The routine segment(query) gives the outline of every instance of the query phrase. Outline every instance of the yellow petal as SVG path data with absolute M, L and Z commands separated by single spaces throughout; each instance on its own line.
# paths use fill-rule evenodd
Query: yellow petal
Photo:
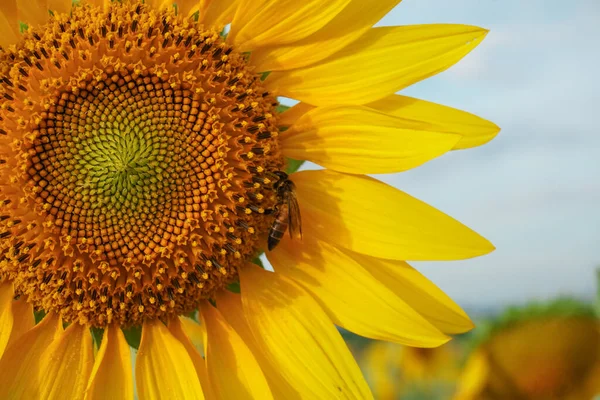
M 93 6 L 99 6 L 104 5 L 105 1 L 106 0 L 87 0 L 87 3 Z M 112 2 L 111 0 L 107 0 L 108 2 Z
M 175 0 L 145 0 L 145 3 L 156 9 L 160 10 L 165 9 L 172 8 L 174 3 L 175 3 Z
M 473 49 L 483 38 L 488 31 L 481 28 L 463 25 L 417 25 L 413 26 L 373 28 L 353 43 L 323 62 L 309 67 L 286 71 L 278 71 L 271 73 L 265 82 L 266 87 L 279 95 L 293 98 L 314 105 L 366 104 L 390 95 L 414 83 L 443 71 L 453 65 Z
M 269 0 L 238 0 L 236 2 L 233 19 L 232 18 L 229 34 L 228 32 L 227 41 L 234 42 L 238 32 L 251 21 L 254 16 L 262 9 Z M 219 1 L 215 0 L 212 2 Z
M 241 269 L 240 274 L 243 306 L 248 323 L 262 351 L 268 359 L 280 368 L 282 377 L 299 392 L 302 398 L 317 399 L 371 399 L 372 396 L 357 365 L 336 328 L 315 300 L 299 286 L 289 279 L 279 274 L 266 271 L 255 265 L 249 265 Z
M 30 25 L 38 26 L 43 24 L 48 21 L 49 17 L 48 6 L 48 0 L 17 0 L 17 5 L 19 16 L 20 21 L 24 22 Z
M 368 379 L 371 388 L 376 399 L 383 400 L 396 400 L 403 389 L 401 377 L 404 371 L 398 369 L 393 362 L 399 358 L 403 347 L 390 343 L 378 341 L 371 341 L 360 354 L 360 364 Z
M 92 400 L 115 399 L 132 400 L 134 396 L 130 348 L 120 328 L 116 325 L 110 325 L 105 331 L 90 377 L 88 386 L 84 400 Z
M 444 333 L 451 334 L 464 333 L 474 328 L 473 323 L 464 311 L 448 296 L 434 284 L 404 261 L 389 260 L 367 256 L 345 250 L 345 253 L 359 263 L 366 269 L 380 282 L 399 296 L 416 311 Z
M 186 335 L 191 341 L 194 346 L 201 352 L 205 348 L 206 338 L 207 335 L 205 326 L 198 323 L 190 318 L 186 317 L 180 317 L 179 319 Z
M 205 360 L 199 353 L 197 348 L 187 335 L 183 322 L 186 318 L 179 317 L 181 318 L 173 318 L 170 322 L 168 328 L 176 339 L 183 344 L 194 365 L 198 377 L 200 381 L 205 399 L 212 400 L 216 398 L 212 390 L 209 379 Z
M 55 13 L 70 13 L 72 6 L 73 0 L 48 0 L 48 9 Z
M 206 303 L 201 307 L 208 335 L 208 352 L 206 358 L 209 376 L 212 387 L 218 398 L 225 399 L 272 399 L 273 397 L 259 365 L 252 353 L 242 339 L 226 321 L 219 311 L 211 305 Z
M 178 14 L 187 17 L 192 16 L 194 13 L 199 12 L 204 15 L 206 8 L 210 2 L 210 0 L 176 0 L 175 2 L 177 5 Z
M 62 323 L 57 315 L 52 313 L 46 316 L 41 322 L 18 339 L 6 349 L 0 361 L 0 399 L 6 400 L 29 399 L 35 399 L 40 398 L 39 385 L 40 373 L 40 360 L 54 339 L 62 333 Z
M 482 145 L 493 139 L 501 129 L 493 123 L 470 113 L 427 101 L 399 95 L 392 95 L 366 105 L 368 107 L 387 114 L 409 120 L 415 123 L 420 123 L 429 130 L 454 134 L 458 134 L 462 136 L 453 148 L 454 150 L 470 148 Z M 283 127 L 289 127 L 298 121 L 302 116 L 316 108 L 306 103 L 298 103 L 280 115 L 279 125 Z
M 32 305 L 26 301 L 22 296 L 19 300 L 14 300 L 12 303 L 12 308 L 13 322 L 11 334 L 8 343 L 9 346 L 26 332 L 33 328 L 35 326 L 35 322 Z M 1 358 L 2 351 L 0 351 L 0 356 Z
M 232 21 L 238 6 L 239 0 L 213 0 L 207 5 L 205 15 L 201 15 L 199 20 L 203 22 L 208 26 L 224 26 Z
M 97 7 L 103 6 L 104 9 L 106 9 L 111 6 L 112 0 L 87 0 L 87 2 L 94 6 L 98 6 Z
M 476 400 L 481 399 L 481 395 L 485 388 L 485 384 L 489 373 L 489 367 L 487 358 L 482 351 L 475 351 L 470 357 L 466 365 L 459 381 L 457 391 L 453 400 Z
M 435 347 L 447 342 L 450 339 L 424 318 L 400 297 L 402 292 L 394 293 L 349 256 L 331 244 L 319 241 L 307 236 L 302 243 L 285 237 L 274 252 L 268 252 L 268 257 L 275 270 L 299 283 L 313 295 L 336 324 L 359 335 L 375 339 L 396 342 L 411 346 L 428 347 Z
M 12 306 L 14 294 L 13 285 L 14 284 L 5 282 L 5 283 L 0 284 L 0 359 L 10 339 L 14 322 L 13 317 L 13 310 Z
M 456 134 L 460 134 L 462 138 L 454 147 L 454 149 L 464 149 L 479 146 L 488 142 L 494 138 L 500 130 L 498 126 L 491 122 L 470 113 L 438 104 L 401 95 L 392 95 L 367 105 L 369 107 L 388 114 L 406 119 L 425 123 L 429 125 L 431 130 Z
M 224 290 L 219 293 L 217 297 L 217 306 L 223 316 L 230 325 L 240 336 L 252 352 L 259 364 L 268 382 L 274 398 L 278 399 L 295 400 L 300 399 L 299 394 L 295 388 L 282 378 L 279 366 L 269 361 L 261 350 L 257 342 L 261 338 L 255 339 L 246 320 L 243 309 L 240 295 Z
M 201 351 L 202 355 L 205 356 L 207 352 L 207 345 L 208 341 L 206 329 L 206 324 L 204 320 L 203 321 L 203 316 L 200 312 L 197 314 L 199 321 L 199 325 L 201 325 L 202 329 L 202 341 L 203 347 Z
M 413 382 L 425 382 L 433 380 L 447 382 L 456 382 L 460 372 L 459 367 L 460 358 L 461 354 L 457 348 L 450 343 L 447 345 L 431 349 L 422 349 L 414 347 L 403 347 L 400 356 L 394 362 L 402 372 L 403 380 L 407 385 Z
M 157 400 L 161 399 L 182 400 L 203 400 L 204 398 L 199 379 L 196 373 L 193 362 L 184 345 L 173 336 L 162 322 L 158 321 L 144 323 L 140 346 L 136 362 L 136 381 L 138 393 L 140 400 Z
M 20 36 L 17 6 L 16 0 L 2 0 L 0 3 L 0 46 L 7 47 L 17 42 Z
M 248 51 L 262 47 L 291 43 L 303 39 L 322 28 L 344 9 L 350 0 L 329 0 L 325 2 L 321 0 L 305 0 L 301 2 L 294 0 L 273 0 L 268 2 L 253 15 L 245 24 L 234 31 L 232 26 L 233 37 L 232 41 L 240 51 Z
M 40 398 L 48 400 L 79 399 L 83 398 L 93 366 L 93 346 L 91 333 L 87 327 L 73 322 L 68 328 L 55 339 L 39 360 L 41 372 L 39 382 Z
M 363 106 L 334 106 L 330 107 L 319 107 L 305 114 L 288 130 L 281 135 L 282 150 L 284 155 L 293 159 L 308 160 L 328 168 L 343 172 L 359 174 L 369 174 L 401 172 L 418 166 L 449 151 L 461 139 L 460 135 L 436 132 L 424 124 L 384 114 Z
M 337 245 L 359 253 L 376 257 L 399 260 L 453 260 L 470 258 L 488 253 L 494 249 L 491 243 L 467 227 L 436 209 L 401 191 L 369 177 L 348 175 L 328 170 L 299 172 L 293 175 L 303 220 L 303 229 L 307 234 L 313 234 L 323 239 L 331 238 Z
M 309 105 L 305 103 L 299 103 L 280 114 L 279 123 L 279 127 L 288 127 L 294 124 L 298 119 L 311 110 L 316 107 Z
M 251 54 L 251 62 L 260 71 L 269 71 L 286 70 L 298 68 L 313 64 L 324 59 L 342 49 L 363 35 L 379 20 L 398 4 L 401 0 L 380 0 L 369 2 L 362 0 L 351 0 L 348 4 L 339 14 L 320 30 L 300 41 L 285 45 L 279 45 L 272 48 L 258 49 Z

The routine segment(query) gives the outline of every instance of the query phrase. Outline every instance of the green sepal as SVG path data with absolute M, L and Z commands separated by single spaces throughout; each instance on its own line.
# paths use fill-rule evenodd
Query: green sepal
M 44 310 L 36 310 L 38 311 L 34 311 L 34 320 L 36 325 L 45 317 L 46 313 Z
M 126 339 L 126 340 L 129 345 L 137 350 L 139 348 L 141 340 L 142 331 L 142 327 L 140 326 L 135 326 L 133 327 L 127 328 L 123 328 L 122 330 Z
M 297 171 L 303 165 L 305 161 L 303 160 L 297 160 L 289 158 L 287 158 L 287 166 L 285 172 L 289 175 Z
M 240 282 L 238 281 L 234 281 L 236 282 L 233 282 L 228 285 L 227 285 L 226 289 L 230 291 L 230 292 L 237 293 L 237 294 L 241 293 Z
M 260 252 L 251 262 L 259 266 L 264 269 L 265 268 L 263 263 L 261 259 L 260 258 L 261 255 L 265 253 L 264 252 Z
M 101 344 L 104 332 L 104 329 L 100 328 L 93 327 L 90 329 L 94 343 L 97 349 L 99 349 Z
M 198 322 L 198 310 L 196 309 L 192 311 L 185 315 L 186 316 L 191 319 L 197 322 Z
M 280 104 L 276 107 L 276 111 L 281 114 L 282 113 L 286 111 L 291 108 L 291 107 Z

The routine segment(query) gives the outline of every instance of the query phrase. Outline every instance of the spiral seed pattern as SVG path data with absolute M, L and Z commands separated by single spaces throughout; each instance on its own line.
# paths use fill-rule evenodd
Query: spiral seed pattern
M 236 278 L 238 269 L 254 256 L 272 220 L 263 213 L 275 203 L 271 172 L 283 168 L 283 158 L 278 148 L 276 99 L 261 87 L 261 78 L 247 68 L 246 59 L 220 37 L 218 32 L 175 14 L 174 10 L 157 11 L 136 2 L 122 2 L 103 9 L 85 5 L 76 7 L 71 15 L 55 15 L 48 25 L 27 31 L 19 44 L 0 53 L 0 227 L 0 279 L 13 280 L 17 292 L 41 310 L 58 312 L 66 321 L 77 321 L 99 327 L 115 321 L 124 326 L 185 313 Z

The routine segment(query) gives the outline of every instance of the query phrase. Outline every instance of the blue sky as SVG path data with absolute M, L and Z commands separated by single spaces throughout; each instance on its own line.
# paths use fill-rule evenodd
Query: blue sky
M 379 24 L 396 25 L 440 22 L 473 24 L 488 28 L 491 32 L 481 45 L 460 63 L 442 74 L 406 89 L 402 93 L 470 111 L 493 121 L 502 127 L 502 132 L 494 141 L 480 148 L 448 154 L 412 171 L 379 178 L 433 205 L 463 222 L 493 241 L 497 248 L 493 254 L 473 260 L 445 263 L 414 263 L 417 267 L 465 307 L 490 307 L 552 297 L 564 294 L 590 298 L 595 292 L 595 267 L 600 265 L 600 141 L 596 118 L 600 111 L 600 51 L 600 0 L 557 1 L 552 0 L 405 0 Z

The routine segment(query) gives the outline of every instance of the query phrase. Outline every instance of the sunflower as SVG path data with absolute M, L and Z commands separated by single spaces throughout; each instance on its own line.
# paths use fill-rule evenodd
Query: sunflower
M 377 341 L 372 341 L 359 355 L 358 362 L 362 369 L 376 399 L 383 400 L 391 400 L 403 398 L 446 398 L 454 392 L 456 380 L 460 372 L 460 348 L 452 342 L 436 348 L 423 348 L 402 346 L 392 343 Z
M 79 0 L 2 0 L 0 12 L 0 399 L 132 399 L 135 385 L 139 399 L 284 399 L 371 398 L 370 391 L 334 324 L 364 336 L 416 346 L 435 347 L 449 340 L 448 335 L 472 329 L 472 322 L 458 306 L 403 260 L 455 260 L 490 253 L 493 245 L 467 227 L 412 197 L 363 174 L 402 172 L 451 150 L 476 146 L 491 140 L 499 131 L 494 124 L 452 108 L 393 94 L 402 88 L 447 69 L 473 49 L 486 35 L 485 29 L 457 24 L 372 28 L 400 0 L 303 0 L 191 0 Z M 314 161 L 327 169 L 285 175 L 286 158 Z M 133 379 L 129 345 L 122 330 L 142 327 Z M 262 269 L 251 261 L 266 247 L 268 235 L 275 250 L 267 253 L 275 272 Z M 280 97 L 297 99 L 299 104 L 281 114 Z M 294 237 L 278 237 L 292 221 Z M 200 325 L 181 317 L 193 315 Z M 200 349 L 193 344 L 200 331 Z
M 600 393 L 600 324 L 590 309 L 584 305 L 561 301 L 537 309 L 533 315 L 528 308 L 514 312 L 510 317 L 498 324 L 473 352 L 470 357 L 463 373 L 455 400 L 501 400 L 506 399 L 529 400 L 590 400 Z

